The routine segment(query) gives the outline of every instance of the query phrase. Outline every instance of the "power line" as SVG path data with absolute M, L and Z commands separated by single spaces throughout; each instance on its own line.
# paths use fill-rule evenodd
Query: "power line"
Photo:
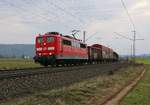
M 54 9 L 56 9 L 62 11 L 65 14 L 69 15 L 71 17 L 69 21 L 71 21 L 70 23 L 72 22 L 72 21 L 74 19 L 73 16 L 70 15 L 70 14 L 68 14 L 69 12 L 65 12 L 66 10 L 63 8 L 58 6 L 58 3 L 55 2 L 55 3 L 53 3 L 47 0 L 46 0 L 48 2 L 47 5 L 49 5 L 49 7 L 52 7 L 53 4 Z M 71 24 L 65 24 L 65 25 L 68 25 L 68 27 L 71 27 L 72 26 Z M 59 14 L 58 16 L 61 17 L 62 20 L 64 19 L 62 18 L 63 16 Z M 54 13 L 56 13 L 55 11 Z M 81 24 L 81 22 L 79 24 Z M 74 17 L 76 17 L 74 16 Z M 78 20 L 77 20 L 79 22 Z M 55 3 L 56 3 L 56 4 Z M 57 5 L 56 4 L 57 4 Z M 72 14 L 73 15 L 73 14 Z M 60 15 L 60 16 L 59 15 Z M 57 17 L 56 17 L 57 18 Z M 67 17 L 68 18 L 68 17 Z M 68 20 L 67 21 L 68 21 Z
M 127 8 L 123 0 L 121 0 L 122 5 L 124 8 L 129 19 L 133 27 L 134 36 L 133 37 L 133 60 L 135 64 L 136 52 L 136 32 L 135 25 L 131 16 L 129 13 Z
M 57 22 L 53 20 L 57 18 L 56 17 L 59 17 L 57 16 L 56 16 L 57 15 L 52 12 L 48 12 L 50 11 L 44 9 L 45 8 L 38 7 L 40 6 L 34 6 L 37 8 L 31 9 L 35 11 L 30 11 L 30 13 L 29 15 L 29 11 L 26 10 L 28 9 L 22 8 L 26 6 L 23 5 L 20 7 L 16 5 L 13 3 L 6 1 L 2 1 L 5 3 L 9 6 L 14 8 L 18 10 L 16 11 L 18 11 L 20 15 L 24 13 L 27 15 L 23 16 L 22 15 L 22 19 L 26 17 L 27 16 L 31 16 L 32 18 L 36 17 L 37 19 L 37 17 L 42 19 L 42 20 L 50 22 L 50 21 Z M 49 17 L 42 14 L 36 9 L 38 8 L 39 10 L 43 10 L 43 8 L 45 12 L 45 13 L 50 14 L 48 13 L 54 14 L 51 16 L 55 16 L 55 17 L 54 19 L 50 18 Z M 24 20 L 20 22 L 25 22 L 29 24 L 30 23 L 34 23 L 32 21 L 28 21 Z M 26 2 L 22 4 L 28 4 L 26 5 L 32 4 L 30 2 Z M 70 24 L 64 24 L 65 26 L 69 27 L 71 26 L 67 26 Z
M 117 32 L 114 32 L 115 34 L 124 38 L 132 41 L 134 40 L 121 34 Z
M 87 41 L 96 35 L 98 32 L 95 32 L 95 33 L 91 35 L 87 38 L 84 40 Z
M 19 7 L 10 2 L 4 1 L 6 2 L 2 1 L 5 3 L 6 3 L 10 6 L 15 8 L 21 12 L 18 14 L 26 13 L 24 12 L 28 13 L 26 9 L 21 7 Z M 39 17 L 42 19 L 47 20 L 49 20 L 54 21 L 51 19 L 49 19 L 42 15 L 36 13 L 39 13 L 37 12 L 35 13 L 30 11 L 31 15 L 30 13 L 28 16 L 32 16 Z M 22 11 L 23 11 L 23 12 L 22 13 Z
M 48 7 L 52 7 L 51 3 L 47 3 L 46 7 L 44 9 L 42 6 L 36 5 L 32 5 L 35 4 L 31 2 L 33 2 L 32 0 L 29 2 L 30 1 L 25 1 L 22 3 L 21 4 L 21 5 L 16 4 L 13 2 L 5 1 L 1 1 L 11 7 L 13 7 L 15 10 L 16 8 L 16 10 L 21 17 L 20 20 L 21 18 L 20 22 L 28 24 L 35 24 L 37 22 L 46 21 L 50 22 L 54 21 L 52 22 L 59 22 L 54 20 L 59 18 L 57 17 L 61 17 L 60 19 L 64 20 L 63 19 L 62 17 L 64 17 L 60 14 L 57 15 L 58 12 L 50 11 L 48 10 L 53 10 L 48 8 Z M 71 28 L 72 27 L 74 26 L 72 25 L 79 26 L 79 24 L 83 25 L 84 24 L 80 22 L 83 20 L 79 20 L 77 16 L 73 14 L 71 13 L 70 15 L 69 13 L 71 12 L 64 12 L 67 10 L 62 8 L 63 7 L 58 8 L 60 7 L 56 5 L 58 3 L 54 2 L 57 3 L 53 5 L 53 8 L 63 11 L 63 13 L 67 14 L 68 16 L 69 14 L 69 17 L 72 17 L 70 20 L 72 22 L 71 20 L 74 19 L 77 20 L 78 24 L 63 24 L 63 26 Z M 28 20 L 27 18 L 33 19 L 36 18 L 36 20 L 37 20 L 39 17 L 40 21 L 36 21 L 34 23 L 34 20 Z M 51 18 L 52 15 L 54 17 L 55 15 L 55 18 Z M 30 8 L 31 7 L 34 9 L 30 10 Z M 29 5 L 29 9 L 28 7 Z M 49 13 L 49 17 L 48 15 Z M 72 16 L 71 15 L 71 14 L 73 15 Z
M 82 24 L 85 24 L 84 21 L 79 18 L 75 15 L 67 11 L 63 8 L 59 6 L 54 3 L 49 1 L 49 0 L 46 1 L 48 2 L 52 5 L 56 7 L 58 9 L 69 15 L 74 18 L 78 19 Z
M 123 0 L 121 0 L 122 5 L 124 8 L 128 17 L 129 17 L 129 19 L 132 25 L 134 30 L 135 30 L 135 25 L 133 20 L 130 14 L 129 13 L 127 8 Z
M 131 58 L 132 56 L 132 52 L 133 52 L 133 59 L 135 63 L 136 54 L 135 56 L 136 52 L 136 48 L 135 44 L 136 46 L 136 41 L 139 40 L 145 40 L 143 39 L 137 39 L 136 36 L 136 31 L 131 31 L 134 32 L 134 37 L 132 38 L 127 37 L 119 33 L 115 32 L 114 33 L 119 36 L 121 36 L 121 37 L 129 40 L 133 42 L 133 47 L 131 47 Z M 133 51 L 132 51 L 132 50 L 133 50 Z

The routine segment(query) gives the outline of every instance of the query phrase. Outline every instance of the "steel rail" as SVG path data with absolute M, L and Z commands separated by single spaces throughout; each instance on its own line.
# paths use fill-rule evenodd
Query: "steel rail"
M 109 66 L 113 65 L 115 66 L 114 68 L 115 70 L 123 66 L 125 64 L 121 64 L 117 63 L 115 64 L 100 64 L 88 65 L 78 66 L 74 67 L 76 66 L 66 67 L 54 67 L 42 68 L 44 67 L 40 68 L 28 69 L 14 70 L 10 70 L 0 71 L 0 80 L 5 79 L 20 77 L 29 76 L 38 75 L 45 74 L 54 73 L 63 72 L 72 71 L 77 70 L 75 71 L 80 70 L 84 69 L 83 70 L 87 68 L 89 69 L 90 67 L 91 69 L 96 66 L 98 66 L 102 68 L 100 69 L 104 69 Z M 111 70 L 106 71 L 102 71 L 104 72 L 115 71 L 113 70 L 109 69 Z M 116 66 L 117 65 L 119 66 Z

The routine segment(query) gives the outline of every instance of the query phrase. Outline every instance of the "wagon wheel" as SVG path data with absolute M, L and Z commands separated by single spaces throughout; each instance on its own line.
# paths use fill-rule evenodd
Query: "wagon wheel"
M 48 63 L 46 63 L 42 64 L 46 67 L 48 66 Z

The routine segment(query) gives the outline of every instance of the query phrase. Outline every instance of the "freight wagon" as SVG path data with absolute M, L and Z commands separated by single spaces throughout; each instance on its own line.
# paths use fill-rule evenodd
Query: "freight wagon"
M 103 45 L 97 44 L 93 44 L 92 46 L 88 46 L 88 58 L 90 62 L 108 62 L 117 61 L 118 57 L 119 57 L 118 54 L 111 49 Z

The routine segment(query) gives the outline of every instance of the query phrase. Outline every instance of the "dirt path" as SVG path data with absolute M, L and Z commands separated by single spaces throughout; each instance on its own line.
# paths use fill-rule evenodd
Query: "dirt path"
M 124 88 L 116 95 L 104 104 L 105 105 L 118 105 L 123 98 L 133 89 L 142 78 L 144 76 L 146 69 L 144 69 L 142 73 L 141 72 L 140 76 L 138 76 L 135 80 L 130 83 L 132 84 L 130 84 Z

